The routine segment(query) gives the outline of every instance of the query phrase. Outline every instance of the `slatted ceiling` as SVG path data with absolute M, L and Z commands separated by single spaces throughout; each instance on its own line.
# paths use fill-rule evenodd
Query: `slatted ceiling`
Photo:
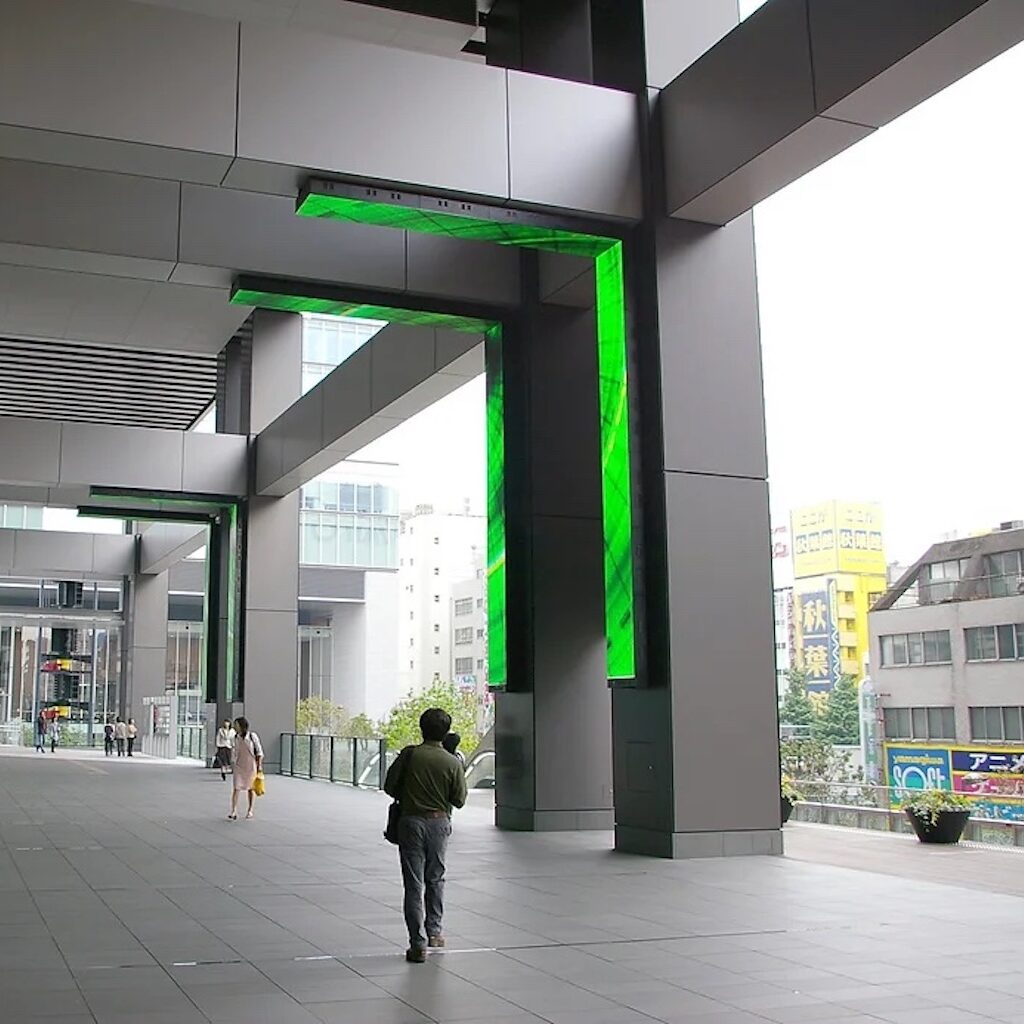
M 0 415 L 72 420 L 115 425 L 179 429 L 187 429 L 215 398 L 217 378 L 217 355 L 187 354 L 78 344 L 60 341 L 40 341 L 0 338 Z

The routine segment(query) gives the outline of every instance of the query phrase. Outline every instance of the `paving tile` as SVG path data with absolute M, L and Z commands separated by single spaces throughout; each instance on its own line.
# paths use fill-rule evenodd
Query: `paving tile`
M 449 856 L 447 950 L 422 965 L 405 964 L 400 882 L 394 851 L 378 837 L 385 800 L 380 794 L 286 779 L 277 779 L 254 827 L 232 827 L 222 819 L 224 789 L 200 768 L 146 764 L 86 774 L 70 759 L 47 763 L 46 779 L 30 758 L 0 753 L 0 1019 L 18 1024 L 41 1020 L 102 1024 L 485 1024 L 951 1024 L 1024 1024 L 1024 966 L 1009 958 L 992 961 L 991 934 L 998 934 L 1000 949 L 1016 949 L 1024 940 L 1024 874 L 1015 855 L 962 848 L 935 857 L 898 837 L 787 826 L 788 857 L 672 862 L 609 854 L 609 836 L 601 833 L 514 834 L 492 829 L 487 794 L 476 794 L 457 818 Z

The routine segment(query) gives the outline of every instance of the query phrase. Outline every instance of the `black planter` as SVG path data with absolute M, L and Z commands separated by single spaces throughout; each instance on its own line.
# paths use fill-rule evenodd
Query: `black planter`
M 943 844 L 956 844 L 960 839 L 970 816 L 970 810 L 939 811 L 936 816 L 934 826 L 929 817 L 919 816 L 909 809 L 904 810 L 918 838 L 922 843 Z
M 790 799 L 784 796 L 781 796 L 781 816 L 782 824 L 785 824 L 790 819 L 794 805 Z

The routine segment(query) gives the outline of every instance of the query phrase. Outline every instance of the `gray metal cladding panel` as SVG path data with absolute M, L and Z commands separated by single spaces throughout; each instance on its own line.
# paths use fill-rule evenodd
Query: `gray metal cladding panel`
M 0 34 L 0 123 L 217 154 L 231 154 L 234 149 L 238 26 L 232 22 L 116 0 L 3 0 L 3 30 Z
M 986 0 L 902 0 L 898 3 L 882 0 L 808 0 L 810 37 L 814 61 L 815 92 L 818 111 L 824 111 L 963 18 L 985 4 Z
M 460 240 L 409 231 L 407 235 L 408 257 L 408 288 L 410 292 L 508 305 L 515 305 L 519 299 L 519 256 L 514 248 L 485 243 Z
M 666 477 L 667 536 L 674 767 L 675 830 L 687 831 L 776 828 L 778 824 L 778 745 L 776 695 L 771 679 L 774 673 L 774 642 L 770 558 L 764 539 L 769 529 L 767 482 L 669 472 Z M 715 786 L 704 785 L 700 775 L 714 764 Z
M 179 186 L 173 182 L 125 175 L 50 166 L 13 160 L 0 160 L 0 238 L 6 242 L 173 261 L 177 258 L 177 227 Z
M 658 106 L 664 135 L 667 201 L 672 212 L 811 119 L 815 112 L 810 48 L 806 28 L 806 0 L 772 0 L 726 37 L 662 91 Z
M 295 216 L 295 197 L 281 197 L 185 184 L 182 190 L 180 260 L 187 263 L 231 268 L 252 272 L 405 290 L 405 241 L 402 232 L 377 227 Z
M 548 306 L 538 318 L 537 335 L 531 342 L 530 417 L 532 508 L 538 514 L 601 519 L 601 454 L 598 373 L 594 315 L 589 312 Z
M 247 491 L 247 475 L 248 443 L 245 435 L 197 433 L 191 431 L 184 433 L 183 489 L 187 491 L 220 494 L 245 495 Z
M 183 433 L 179 431 L 159 430 L 143 430 L 127 427 L 114 427 L 63 421 L 60 482 L 64 484 L 106 485 L 120 487 L 180 490 L 182 485 L 183 453 Z
M 664 462 L 666 469 L 764 478 L 767 474 L 763 391 L 751 214 L 747 214 L 721 229 L 666 219 L 659 226 L 658 284 L 663 406 Z
M 509 123 L 511 199 L 524 204 L 588 212 L 616 218 L 637 219 L 641 216 L 641 194 L 639 160 L 639 112 L 634 94 L 509 71 Z
M 3 416 L 0 420 L 0 481 L 17 484 L 56 484 L 60 481 L 61 427 L 60 422 Z
M 377 338 L 373 338 L 354 353 L 322 381 L 318 386 L 322 393 L 322 423 L 320 441 L 325 446 L 332 444 L 345 434 L 369 418 L 372 411 L 371 381 L 372 353 Z
M 306 598 L 364 600 L 365 594 L 365 570 L 315 566 L 301 566 L 299 572 L 299 597 Z
M 372 339 L 371 402 L 373 412 L 381 411 L 434 374 L 434 334 L 432 328 L 397 324 L 392 324 L 382 330 Z
M 504 70 L 352 41 L 337 36 L 309 34 L 243 24 L 239 97 L 238 154 L 239 158 L 315 168 L 345 174 L 499 197 L 507 196 L 506 82 Z
M 603 545 L 601 521 L 535 516 L 531 522 L 533 565 L 534 641 L 534 688 L 537 767 L 537 809 L 597 809 L 611 806 L 611 703 L 607 685 L 603 585 Z
M 297 598 L 299 541 L 298 532 L 299 495 L 296 491 L 282 498 L 252 498 L 249 505 L 246 592 L 246 608 L 267 611 L 294 611 Z

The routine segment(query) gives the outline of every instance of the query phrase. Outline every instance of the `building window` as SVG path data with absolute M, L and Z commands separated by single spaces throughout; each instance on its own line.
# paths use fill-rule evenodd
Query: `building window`
M 477 662 L 477 670 L 479 671 L 483 670 L 484 667 L 484 663 L 483 659 L 478 659 Z
M 1024 737 L 1024 708 L 1017 706 L 997 706 L 995 707 L 971 707 L 969 711 L 971 734 L 972 740 L 1021 741 Z
M 950 634 L 948 630 L 940 630 L 917 633 L 886 635 L 880 637 L 881 663 L 882 667 L 949 663 L 951 659 Z
M 455 630 L 455 644 L 463 644 L 472 643 L 473 637 L 473 627 L 467 627 L 465 628 L 460 628 Z
M 457 599 L 454 603 L 454 612 L 456 616 L 464 616 L 472 613 L 473 607 L 473 598 Z
M 472 673 L 473 669 L 473 658 L 469 657 L 470 658 L 459 658 L 455 659 L 455 673 L 458 675 L 464 675 Z
M 484 629 L 478 628 L 476 632 L 477 639 L 484 639 Z
M 990 626 L 972 627 L 965 629 L 965 641 L 968 661 L 1003 660 L 1015 660 L 1024 659 L 1024 623 Z
M 483 607 L 483 598 L 478 598 L 476 601 L 476 606 L 478 609 Z
M 954 709 L 950 706 L 941 707 L 918 707 L 884 708 L 885 735 L 887 739 L 905 739 L 922 740 L 955 739 L 955 726 Z

